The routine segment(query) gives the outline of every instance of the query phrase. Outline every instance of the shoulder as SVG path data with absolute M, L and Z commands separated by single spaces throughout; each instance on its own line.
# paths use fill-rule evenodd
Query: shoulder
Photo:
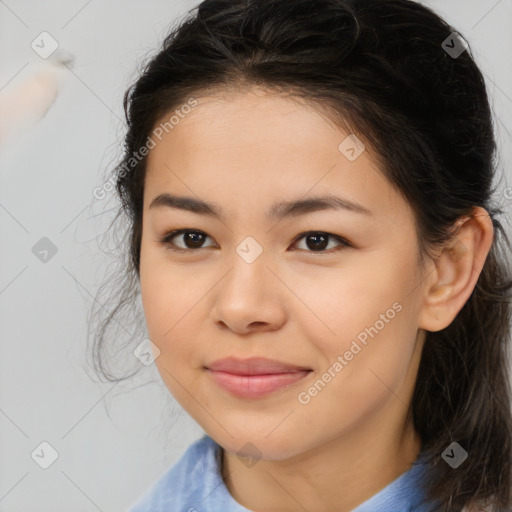
M 209 436 L 205 435 L 188 447 L 180 459 L 159 478 L 137 501 L 128 512 L 168 512 L 173 511 L 194 512 L 194 506 L 199 504 L 206 484 L 219 484 L 218 478 L 222 481 L 217 467 L 216 457 L 219 447 Z

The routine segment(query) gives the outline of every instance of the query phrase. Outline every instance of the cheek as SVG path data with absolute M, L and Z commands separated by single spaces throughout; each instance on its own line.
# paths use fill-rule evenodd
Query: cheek
M 156 340 L 161 340 L 172 326 L 172 318 L 170 314 L 174 309 L 172 288 L 166 286 L 166 279 L 158 278 L 158 272 L 154 266 L 149 270 L 143 270 L 141 267 L 140 279 L 142 306 L 143 304 L 144 314 L 150 338 Z
M 197 285 L 192 274 L 175 267 L 170 268 L 168 261 L 159 257 L 143 260 L 141 256 L 141 271 L 140 276 L 142 304 L 149 337 L 160 348 L 160 356 L 156 362 L 159 367 L 165 366 L 172 374 L 180 375 L 185 368 L 194 368 L 200 366 L 201 347 L 197 346 L 198 342 L 201 338 L 200 333 L 203 322 L 198 320 L 200 315 L 203 319 L 206 314 L 204 297 L 208 291 L 208 280 L 201 286 Z
M 159 347 L 161 351 L 166 351 L 167 341 L 172 335 L 175 329 L 174 327 L 177 321 L 176 317 L 179 312 L 180 306 L 181 291 L 178 295 L 179 284 L 171 278 L 171 274 L 167 271 L 155 260 L 144 259 L 141 255 L 140 284 L 141 296 L 145 319 L 149 336 Z
M 144 312 L 149 334 L 158 339 L 166 338 L 173 331 L 173 327 L 186 303 L 186 297 L 190 292 L 190 286 L 184 286 L 183 278 L 179 268 L 171 267 L 164 250 L 155 247 L 143 236 L 141 247 L 140 266 L 140 282 L 141 296 Z
M 383 374 L 383 380 L 396 383 L 406 372 L 414 351 L 417 327 L 414 294 L 410 293 L 417 278 L 413 257 L 414 252 L 407 261 L 393 257 L 381 258 L 373 264 L 367 260 L 356 268 L 352 267 L 350 272 L 343 270 L 318 279 L 313 283 L 303 282 L 302 293 L 307 293 L 305 301 L 314 313 L 301 316 L 301 330 L 306 338 L 314 342 L 322 356 L 319 365 L 327 370 L 338 361 L 338 356 L 342 356 L 346 362 L 336 375 L 343 376 L 338 381 L 349 379 L 362 389 L 371 390 L 373 385 L 382 386 L 377 377 L 371 373 L 372 368 L 377 375 Z
M 200 353 L 200 347 L 196 346 L 196 340 L 201 339 L 195 331 L 202 322 L 193 321 L 201 306 L 194 286 L 187 286 L 182 277 L 178 278 L 180 272 L 166 270 L 160 265 L 148 265 L 143 272 L 141 268 L 141 293 L 144 312 L 149 338 L 158 346 L 160 353 L 155 362 L 158 371 L 167 388 L 176 400 L 194 416 L 190 395 L 199 396 L 195 380 L 190 378 L 195 368 L 200 366 L 201 362 L 198 358 Z
M 403 385 L 407 382 L 415 352 L 415 335 L 410 326 L 406 305 L 402 303 L 403 307 L 399 312 L 388 313 L 388 322 L 376 323 L 371 315 L 360 315 L 364 317 L 362 329 L 348 311 L 339 322 L 337 341 L 333 345 L 332 338 L 325 339 L 323 366 L 318 371 L 317 380 L 311 383 L 311 387 L 299 390 L 305 393 L 299 398 L 302 405 L 309 397 L 310 403 L 304 407 L 309 408 L 308 421 L 313 422 L 312 427 L 329 434 L 332 427 L 325 425 L 325 411 L 327 411 L 331 422 L 339 426 L 341 430 L 349 429 L 373 412 L 388 404 L 393 408 L 401 409 L 408 401 Z M 351 325 L 348 329 L 357 334 L 344 336 L 342 321 Z M 365 343 L 361 342 L 358 333 L 365 334 Z M 375 309 L 380 312 L 380 308 Z
M 327 272 L 323 276 L 317 273 L 313 279 L 299 279 L 294 288 L 294 293 L 301 298 L 309 311 L 299 317 L 312 340 L 321 335 L 325 349 L 332 347 L 336 352 L 360 334 L 360 339 L 364 342 L 364 333 L 375 325 L 379 332 L 387 330 L 405 310 L 404 299 L 408 299 L 407 294 L 411 288 L 407 286 L 413 279 L 404 268 L 394 268 L 389 265 L 371 265 L 366 263 L 360 267 Z

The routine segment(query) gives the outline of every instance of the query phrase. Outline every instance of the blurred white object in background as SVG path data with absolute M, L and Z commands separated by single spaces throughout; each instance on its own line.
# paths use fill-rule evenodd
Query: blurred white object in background
M 55 101 L 63 82 L 64 75 L 67 71 L 66 67 L 72 67 L 74 58 L 60 55 L 50 59 L 28 78 L 20 84 L 5 87 L 0 93 L 0 147 L 3 151 L 9 143 L 13 143 L 22 138 L 24 133 L 44 117 Z

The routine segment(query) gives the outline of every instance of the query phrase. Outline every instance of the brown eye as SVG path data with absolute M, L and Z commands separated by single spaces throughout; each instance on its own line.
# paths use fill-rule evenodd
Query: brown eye
M 184 229 L 177 230 L 174 230 L 166 234 L 160 241 L 163 244 L 167 246 L 172 250 L 180 252 L 186 252 L 187 250 L 202 249 L 206 238 L 210 238 L 203 232 L 198 230 Z M 179 240 L 181 234 L 181 239 L 184 246 L 180 247 L 171 241 L 175 238 Z
M 305 239 L 306 245 L 306 249 L 300 249 L 302 250 L 306 250 L 309 252 L 325 252 L 329 253 L 351 246 L 348 242 L 339 236 L 324 232 L 308 232 L 301 235 L 297 240 Z M 324 250 L 329 246 L 330 239 L 336 240 L 339 244 L 339 246 L 332 249 L 332 246 L 328 251 Z

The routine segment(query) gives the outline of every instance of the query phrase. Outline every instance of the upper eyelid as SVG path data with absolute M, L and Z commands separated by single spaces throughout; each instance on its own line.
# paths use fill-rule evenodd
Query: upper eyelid
M 158 240 L 163 243 L 169 243 L 169 240 L 180 235 L 182 235 L 188 232 L 202 233 L 208 237 L 213 239 L 212 237 L 202 230 L 189 228 L 185 228 L 181 229 L 171 230 L 167 232 Z M 183 249 L 192 251 L 195 249 Z M 178 249 L 182 249 L 179 246 Z

